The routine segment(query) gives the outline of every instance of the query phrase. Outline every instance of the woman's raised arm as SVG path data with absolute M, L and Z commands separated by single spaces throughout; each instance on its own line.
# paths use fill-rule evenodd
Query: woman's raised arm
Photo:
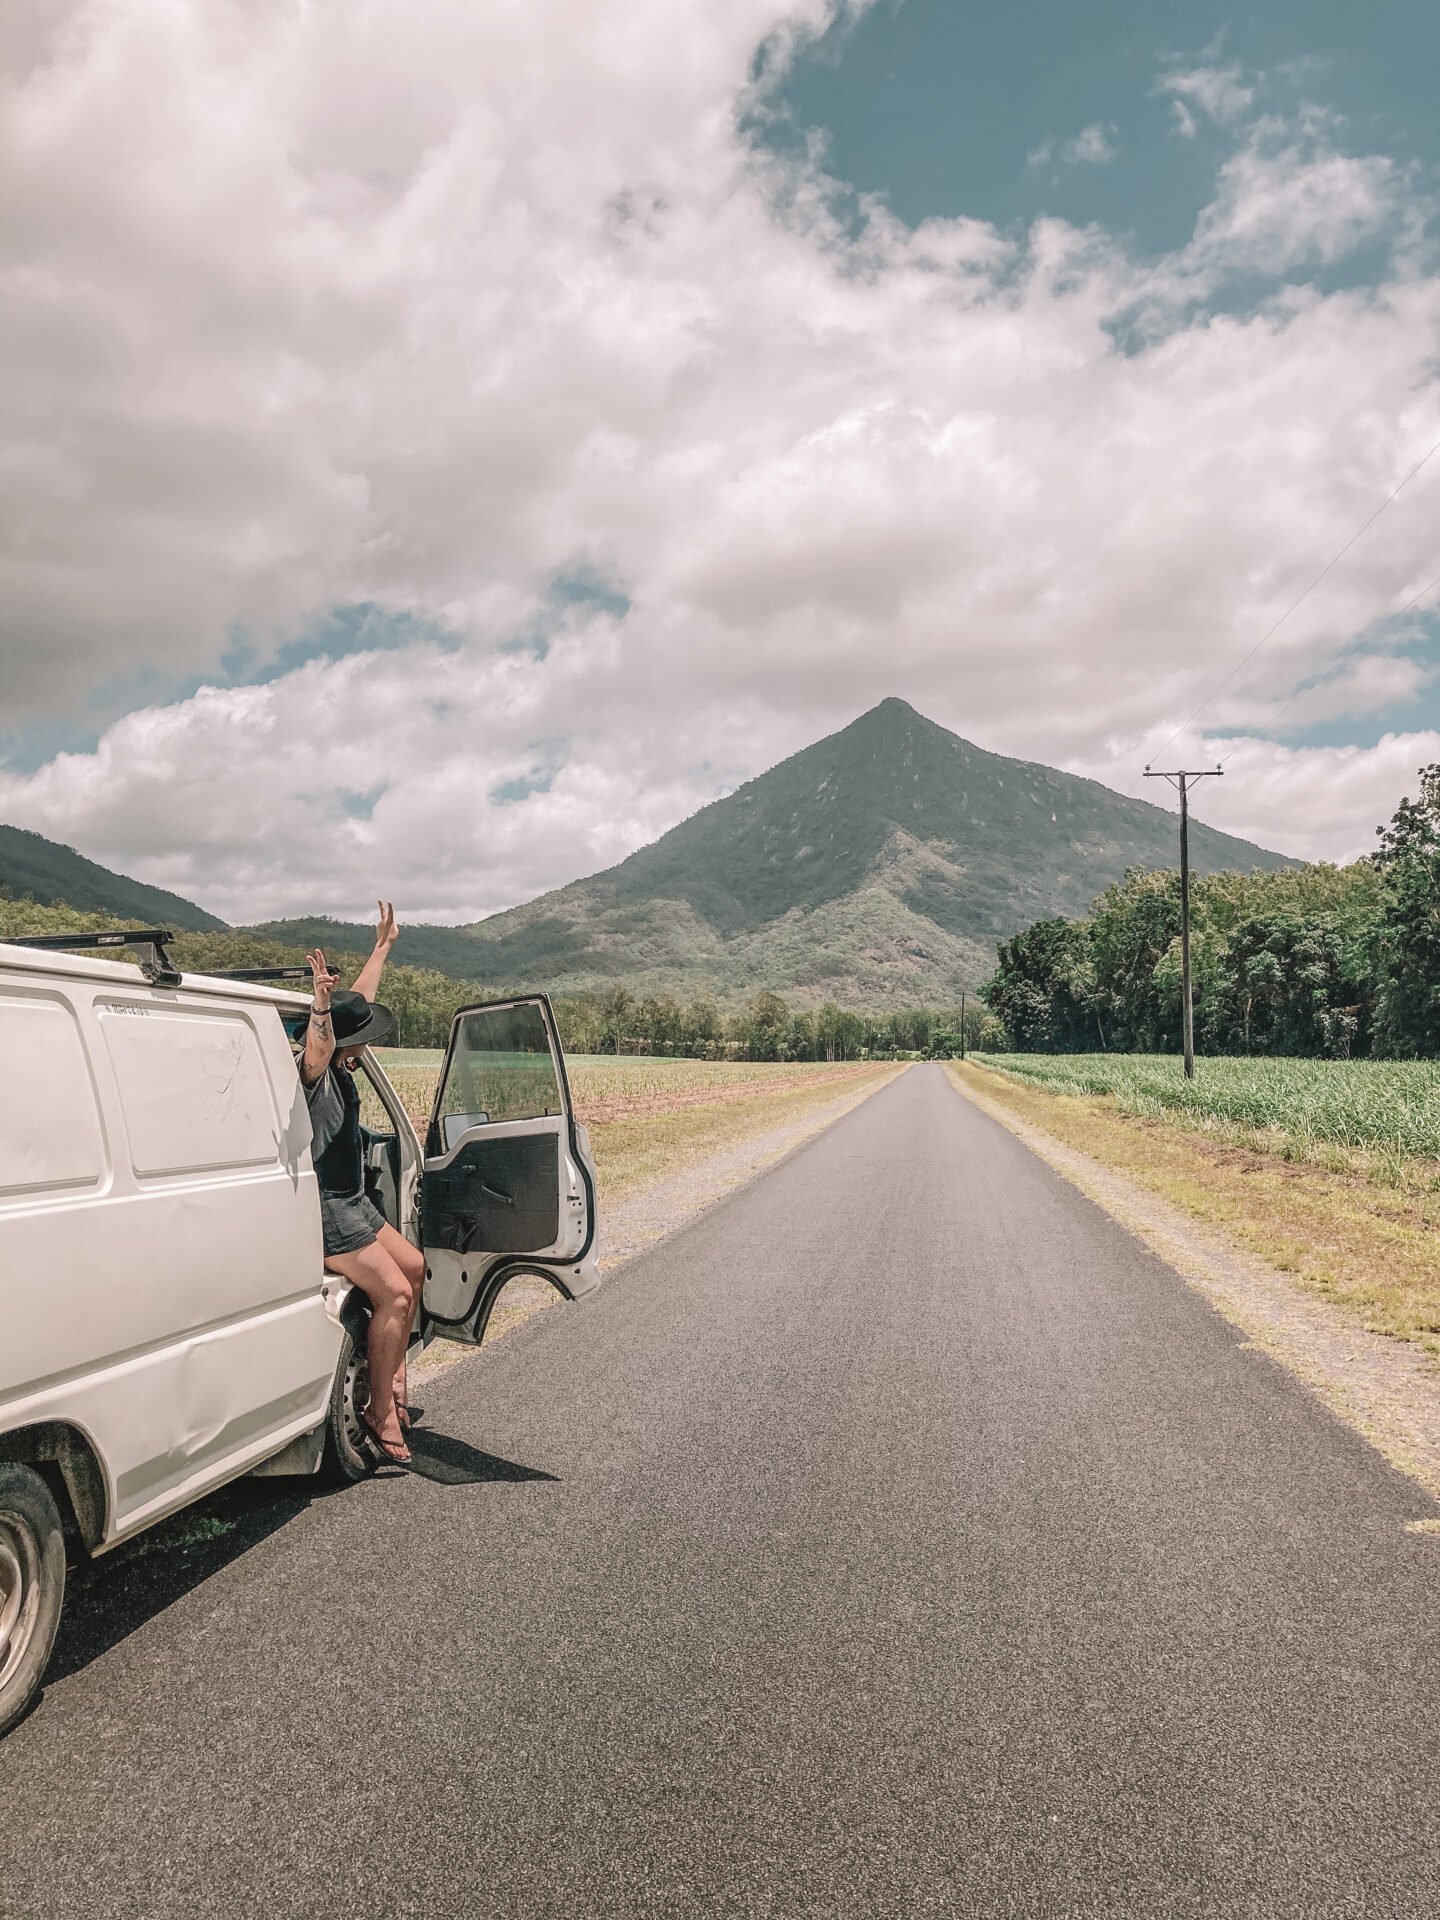
M 354 982 L 354 990 L 370 1001 L 374 1001 L 384 966 L 399 934 L 393 907 L 389 901 L 378 901 L 378 920 L 374 948 L 370 957 Z
M 335 1041 L 330 1008 L 333 979 L 323 951 L 318 948 L 306 956 L 312 975 L 312 1006 L 301 1063 L 301 1077 L 307 1086 L 315 1086 L 328 1068 L 335 1050 Z

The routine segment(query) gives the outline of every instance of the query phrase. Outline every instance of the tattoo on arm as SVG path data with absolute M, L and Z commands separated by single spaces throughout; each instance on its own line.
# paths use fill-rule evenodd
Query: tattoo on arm
M 318 1010 L 312 1008 L 306 1042 L 301 1054 L 300 1071 L 302 1079 L 307 1086 L 314 1086 L 327 1070 L 334 1052 L 335 1045 L 329 1010 Z

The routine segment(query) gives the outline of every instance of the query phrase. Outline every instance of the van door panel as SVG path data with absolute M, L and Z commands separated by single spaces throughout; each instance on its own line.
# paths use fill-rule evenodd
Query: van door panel
M 427 1263 L 425 1309 L 437 1333 L 471 1343 L 482 1337 L 490 1293 L 509 1263 L 546 1275 L 565 1294 L 584 1292 L 594 1283 L 593 1268 L 582 1270 L 593 1236 L 593 1192 L 577 1146 L 564 1063 L 548 999 L 540 996 L 463 1008 L 454 1021 L 430 1121 L 422 1185 L 422 1241 Z
M 427 1170 L 426 1244 L 463 1253 L 480 1250 L 496 1253 L 540 1252 L 554 1247 L 560 1231 L 559 1144 L 554 1131 L 490 1140 L 479 1129 Z

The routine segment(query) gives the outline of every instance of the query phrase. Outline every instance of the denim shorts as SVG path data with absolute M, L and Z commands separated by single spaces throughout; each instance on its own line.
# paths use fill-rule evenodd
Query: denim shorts
M 375 1242 L 380 1228 L 386 1224 L 383 1215 L 363 1192 L 349 1195 L 331 1195 L 322 1191 L 320 1195 L 324 1254 L 328 1256 L 359 1251 Z

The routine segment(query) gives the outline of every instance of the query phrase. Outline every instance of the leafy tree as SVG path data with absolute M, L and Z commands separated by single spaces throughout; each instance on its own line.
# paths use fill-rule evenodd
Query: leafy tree
M 1071 1052 L 1092 1050 L 1104 1040 L 1096 1019 L 1092 934 L 1089 923 L 1060 920 L 1042 920 L 999 947 L 997 972 L 981 991 L 986 1004 L 1004 1027 L 1012 1046 L 1021 1051 Z
M 1371 858 L 1382 879 L 1382 898 L 1377 939 L 1378 1003 L 1376 1027 L 1379 1046 L 1396 1056 L 1440 1056 L 1440 762 L 1420 769 L 1421 788 L 1417 800 L 1404 797 L 1388 825 L 1377 830 L 1382 844 Z
M 712 996 L 702 995 L 692 1000 L 684 1011 L 683 1028 L 686 1051 L 698 1058 L 718 1058 L 724 1041 L 723 1021 L 718 1004 Z
M 633 995 L 622 985 L 616 984 L 600 998 L 601 1023 L 597 1048 L 599 1053 L 618 1054 L 630 1051 L 634 1025 L 635 1004 Z
M 1180 889 L 1178 873 L 1130 871 L 1124 881 L 1107 889 L 1096 902 L 1091 927 L 1091 951 L 1094 971 L 1096 1015 L 1105 1037 L 1100 1044 L 1122 1051 L 1159 1051 L 1178 1042 L 1180 1023 L 1179 998 L 1165 974 L 1156 974 L 1180 933 Z
M 1215 989 L 1206 999 L 1202 1042 L 1210 1051 L 1345 1057 L 1363 1048 L 1369 1029 L 1371 982 L 1353 962 L 1364 957 L 1331 918 L 1306 919 L 1284 910 L 1243 920 L 1230 934 L 1216 972 Z
M 790 1027 L 789 1009 L 782 997 L 764 990 L 751 999 L 739 1023 L 739 1036 L 749 1058 L 762 1061 L 775 1061 L 785 1057 L 785 1043 Z

